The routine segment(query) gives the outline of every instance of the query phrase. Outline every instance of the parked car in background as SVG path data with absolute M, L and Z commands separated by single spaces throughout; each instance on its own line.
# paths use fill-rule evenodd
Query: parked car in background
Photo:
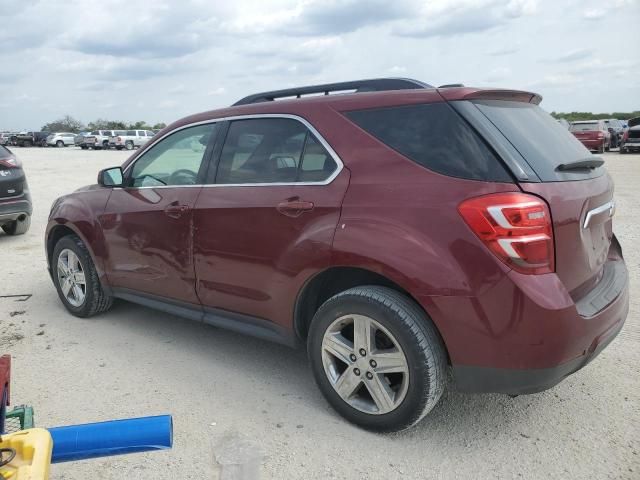
M 6 146 L 11 144 L 11 137 L 17 134 L 14 132 L 0 132 L 0 145 Z
M 610 148 L 617 148 L 621 142 L 624 131 L 624 124 L 621 120 L 615 119 L 605 119 L 604 121 L 611 134 Z
M 83 131 L 75 135 L 74 140 L 74 145 L 83 149 L 87 149 L 88 147 L 86 146 L 85 139 L 86 136 L 90 135 L 91 132 L 87 131 Z
M 26 233 L 29 230 L 32 211 L 32 205 L 25 175 L 20 162 L 10 150 L 4 146 L 0 146 L 0 226 L 5 233 L 9 235 L 18 235 Z
M 12 135 L 10 141 L 11 145 L 20 147 L 43 146 L 47 136 L 48 136 L 49 132 L 33 132 L 22 132 Z
M 640 152 L 640 117 L 635 117 L 627 121 L 628 127 L 624 132 L 623 137 L 621 141 L 620 148 L 620 153 L 623 154 L 633 152 Z
M 85 318 L 109 310 L 114 298 L 126 299 L 199 321 L 291 345 L 305 345 L 317 385 L 333 408 L 350 421 L 374 431 L 398 431 L 417 423 L 439 402 L 450 374 L 457 389 L 468 392 L 533 393 L 548 389 L 589 363 L 618 335 L 629 310 L 628 273 L 619 243 L 613 232 L 614 186 L 601 158 L 590 155 L 583 145 L 539 106 L 541 96 L 529 92 L 462 87 L 436 88 L 411 79 L 377 79 L 266 92 L 245 97 L 232 106 L 179 119 L 121 165 L 98 173 L 98 183 L 57 198 L 51 209 L 45 239 L 49 271 L 61 302 L 71 314 Z M 590 386 L 572 389 L 574 396 L 600 392 L 608 374 L 602 371 L 600 379 L 581 377 Z M 328 94 L 348 90 L 368 93 Z
M 128 130 L 124 131 L 118 131 L 110 140 L 110 147 L 120 150 L 125 149 L 130 150 L 141 147 L 145 144 L 155 135 L 152 131 L 146 130 Z
M 57 132 L 49 135 L 46 139 L 46 145 L 51 146 L 62 147 L 75 145 L 75 138 L 76 134 L 69 132 Z
M 50 132 L 43 131 L 41 132 L 34 132 L 33 139 L 34 137 L 34 144 L 35 146 L 46 147 L 47 145 L 47 139 L 50 134 Z
M 602 153 L 610 149 L 611 134 L 603 120 L 590 120 L 586 121 L 573 121 L 569 130 L 584 146 L 590 150 Z
M 100 149 L 110 149 L 109 142 L 111 137 L 115 134 L 115 130 L 97 130 L 91 132 L 85 137 L 84 141 L 87 148 Z

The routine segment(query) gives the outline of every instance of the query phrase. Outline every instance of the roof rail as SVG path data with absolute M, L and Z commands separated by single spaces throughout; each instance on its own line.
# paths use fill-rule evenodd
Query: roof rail
M 272 101 L 281 98 L 291 97 L 300 98 L 304 95 L 317 94 L 329 95 L 330 92 L 353 91 L 355 93 L 396 90 L 433 88 L 432 86 L 417 80 L 401 78 L 381 78 L 377 79 L 370 79 L 309 86 L 258 93 L 245 97 L 233 104 L 233 106 Z

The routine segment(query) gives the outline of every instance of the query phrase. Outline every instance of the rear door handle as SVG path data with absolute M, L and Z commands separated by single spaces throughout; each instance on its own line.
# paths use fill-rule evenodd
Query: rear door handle
M 164 212 L 168 217 L 176 219 L 180 218 L 180 217 L 190 209 L 188 205 L 177 204 L 176 201 L 165 208 Z
M 277 205 L 277 210 L 282 214 L 294 218 L 299 217 L 302 213 L 313 210 L 314 206 L 313 202 L 298 200 L 300 199 L 291 199 L 286 201 L 282 202 Z

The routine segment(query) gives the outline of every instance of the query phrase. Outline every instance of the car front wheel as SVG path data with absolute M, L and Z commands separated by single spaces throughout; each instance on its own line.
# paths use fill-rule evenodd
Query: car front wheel
M 98 275 L 90 255 L 85 245 L 79 237 L 72 235 L 68 235 L 59 240 L 54 249 L 52 263 L 53 278 L 59 296 L 67 310 L 77 317 L 89 317 L 107 310 L 112 306 L 112 298 L 105 293 L 100 283 Z
M 434 325 L 418 305 L 406 296 L 392 289 L 376 286 L 355 287 L 332 297 L 323 304 L 313 318 L 308 337 L 308 350 L 311 366 L 318 386 L 331 405 L 347 420 L 369 430 L 384 432 L 400 431 L 415 425 L 435 406 L 444 391 L 447 360 L 444 346 Z

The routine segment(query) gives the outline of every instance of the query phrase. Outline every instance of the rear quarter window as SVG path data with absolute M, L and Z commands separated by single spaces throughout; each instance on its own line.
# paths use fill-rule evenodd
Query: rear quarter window
M 345 116 L 358 126 L 382 142 L 411 160 L 437 173 L 460 178 L 485 181 L 514 182 L 496 155 L 458 113 L 445 103 L 435 103 L 346 112 Z

